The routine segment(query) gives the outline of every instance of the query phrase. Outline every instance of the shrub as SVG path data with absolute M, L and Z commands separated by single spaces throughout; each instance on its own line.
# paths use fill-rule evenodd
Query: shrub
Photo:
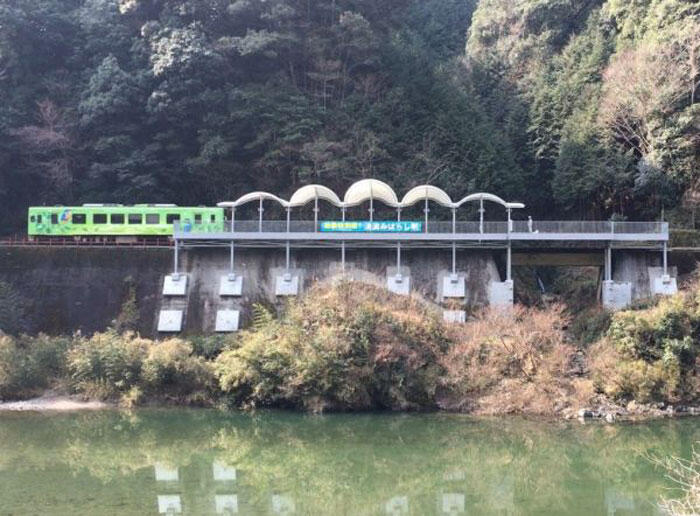
M 580 345 L 587 346 L 596 342 L 608 331 L 611 321 L 611 312 L 605 309 L 598 307 L 594 307 L 574 313 L 572 320 L 569 327 L 569 331 L 575 341 Z
M 216 335 L 202 335 L 189 337 L 188 340 L 192 347 L 194 354 L 203 357 L 208 360 L 212 360 L 218 356 L 223 350 L 230 347 L 235 343 L 235 339 L 228 335 L 214 334 Z
M 152 344 L 142 366 L 142 376 L 145 389 L 152 393 L 170 396 L 186 396 L 197 395 L 201 396 L 214 390 L 215 382 L 212 365 L 203 358 L 192 354 L 192 346 L 188 343 L 179 339 L 174 338 Z
M 216 385 L 212 364 L 201 357 L 192 355 L 192 345 L 175 337 L 161 342 L 143 338 L 133 333 L 117 334 L 114 330 L 94 335 L 90 338 L 79 338 L 68 353 L 67 366 L 73 389 L 92 397 L 107 398 L 121 398 L 124 404 L 131 406 L 139 403 L 148 395 L 181 401 L 200 403 L 211 398 Z
M 444 383 L 447 388 L 447 395 L 440 403 L 446 408 L 476 411 L 482 413 L 506 413 L 511 412 L 550 413 L 562 408 L 578 395 L 579 388 L 571 373 L 574 348 L 568 344 L 564 330 L 568 322 L 563 306 L 552 305 L 546 311 L 518 306 L 511 312 L 496 310 L 485 311 L 468 324 L 450 328 L 450 335 L 454 343 L 442 360 L 446 372 Z
M 700 369 L 700 294 L 696 281 L 688 289 L 670 297 L 661 299 L 653 306 L 639 310 L 629 310 L 614 314 L 607 334 L 591 350 L 590 356 L 593 381 L 599 391 L 618 399 L 633 399 L 644 402 L 653 401 L 690 401 L 698 398 L 698 375 Z
M 67 360 L 67 366 L 74 391 L 101 398 L 108 398 L 127 391 L 139 383 L 143 360 L 147 355 L 150 342 L 132 333 L 127 333 L 120 335 L 114 331 L 109 331 L 105 333 L 98 333 L 89 338 L 79 338 L 68 353 Z
M 6 336 L 0 336 L 0 398 L 10 398 L 14 399 L 28 397 L 47 387 L 64 372 L 64 355 L 70 344 L 71 339 L 50 337 L 42 335 L 32 338 L 24 336 L 17 338 Z
M 443 327 L 434 313 L 418 300 L 392 295 L 383 289 L 363 284 L 346 282 L 334 287 L 320 285 L 313 288 L 304 298 L 292 301 L 281 320 L 258 313 L 254 328 L 239 334 L 239 348 L 225 351 L 217 358 L 216 367 L 221 387 L 233 405 L 279 405 L 304 408 L 308 410 L 415 409 L 435 406 L 435 393 L 444 370 L 438 360 L 449 344 Z

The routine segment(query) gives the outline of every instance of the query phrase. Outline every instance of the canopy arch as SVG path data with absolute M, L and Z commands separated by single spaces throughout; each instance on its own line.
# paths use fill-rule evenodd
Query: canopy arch
M 233 201 L 226 201 L 217 203 L 217 207 L 230 208 L 237 208 L 237 207 L 250 202 L 268 200 L 272 200 L 284 207 L 289 207 L 289 202 L 271 193 L 260 191 L 256 191 L 244 195 Z
M 343 203 L 337 195 L 337 194 L 330 189 L 321 185 L 313 184 L 301 187 L 293 194 L 288 203 L 290 207 L 295 207 L 302 206 L 316 199 L 322 199 L 338 207 L 343 207 Z
M 385 204 L 392 207 L 399 207 L 400 204 L 396 195 L 392 188 L 385 183 L 376 179 L 363 179 L 352 184 L 345 193 L 343 206 L 356 206 L 368 200 L 380 200 Z
M 524 204 L 520 203 L 507 202 L 498 196 L 493 194 L 487 193 L 475 193 L 466 196 L 458 202 L 454 203 L 455 207 L 459 207 L 464 204 L 468 202 L 475 202 L 488 201 L 496 203 L 501 205 L 507 209 L 524 208 Z
M 400 203 L 401 207 L 407 207 L 424 200 L 428 200 L 433 201 L 445 207 L 454 207 L 454 204 L 448 194 L 439 188 L 431 185 L 421 185 L 413 188 L 406 193 Z

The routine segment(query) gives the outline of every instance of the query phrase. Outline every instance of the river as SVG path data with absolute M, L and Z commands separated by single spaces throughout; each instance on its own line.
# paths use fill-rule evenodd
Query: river
M 248 414 L 186 409 L 144 409 L 132 412 L 111 410 L 63 414 L 0 413 L 0 515 L 52 514 L 139 515 L 173 513 L 190 514 L 417 515 L 452 514 L 544 515 L 565 514 L 581 515 L 660 514 L 656 506 L 661 497 L 675 494 L 669 481 L 649 458 L 673 455 L 689 458 L 693 444 L 700 439 L 698 419 L 666 420 L 635 424 L 604 425 L 505 418 L 490 419 L 444 414 L 348 414 L 315 416 L 269 410 Z

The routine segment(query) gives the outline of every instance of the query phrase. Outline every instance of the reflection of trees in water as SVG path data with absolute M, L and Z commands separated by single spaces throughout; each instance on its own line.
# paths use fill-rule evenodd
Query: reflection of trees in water
M 690 421 L 665 421 L 641 425 L 583 426 L 512 419 L 480 419 L 443 415 L 357 415 L 310 416 L 280 412 L 249 415 L 187 410 L 148 410 L 131 414 L 114 412 L 59 416 L 20 416 L 0 419 L 0 481 L 28 474 L 43 478 L 37 470 L 53 471 L 57 462 L 75 477 L 52 481 L 46 473 L 47 490 L 56 489 L 57 500 L 70 482 L 74 490 L 86 489 L 86 477 L 95 485 L 95 490 L 123 489 L 136 504 L 156 510 L 156 496 L 178 495 L 185 513 L 216 513 L 216 506 L 234 508 L 242 514 L 275 514 L 275 510 L 306 514 L 435 514 L 464 511 L 491 514 L 519 514 L 573 512 L 596 514 L 603 512 L 607 500 L 634 502 L 636 512 L 649 510 L 665 483 L 662 472 L 655 471 L 645 456 L 688 456 L 692 442 L 700 438 L 700 430 Z

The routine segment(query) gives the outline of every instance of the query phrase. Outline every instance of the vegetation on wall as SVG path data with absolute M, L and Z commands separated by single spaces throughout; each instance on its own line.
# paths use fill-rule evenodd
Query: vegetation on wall
M 694 213 L 697 197 L 700 7 L 690 0 L 643 0 L 632 4 L 615 0 L 271 0 L 8 0 L 0 6 L 0 208 L 5 231 L 21 229 L 26 205 L 89 202 L 177 202 L 183 204 L 208 204 L 259 188 L 284 195 L 305 182 L 322 182 L 340 191 L 357 178 L 373 176 L 389 181 L 399 190 L 424 182 L 434 183 L 457 195 L 480 189 L 525 201 L 535 214 L 599 217 L 652 217 L 682 201 Z
M 275 319 L 269 313 L 258 315 L 254 328 L 239 335 L 240 347 L 222 353 L 216 361 L 220 385 L 233 405 L 264 406 L 287 406 L 315 411 L 332 410 L 385 409 L 400 410 L 437 408 L 437 390 L 446 371 L 440 360 L 449 345 L 444 326 L 426 304 L 418 300 L 393 295 L 384 289 L 358 283 L 346 282 L 334 287 L 316 286 L 299 301 L 291 303 L 281 319 Z
M 646 309 L 625 311 L 614 314 L 606 336 L 591 349 L 592 375 L 596 388 L 610 397 L 621 400 L 637 400 L 642 402 L 659 401 L 674 403 L 681 401 L 697 399 L 700 395 L 700 288 L 696 282 L 672 297 L 660 299 L 656 305 Z
M 648 308 L 615 313 L 583 330 L 570 327 L 572 318 L 564 306 L 550 305 L 544 309 L 516 306 L 512 312 L 488 310 L 473 315 L 466 324 L 444 324 L 436 307 L 417 296 L 407 297 L 391 294 L 382 287 L 355 282 L 317 284 L 304 296 L 290 301 L 280 316 L 258 305 L 251 328 L 231 335 L 151 340 L 129 331 L 119 333 L 113 329 L 87 337 L 0 336 L 0 400 L 33 396 L 50 387 L 88 397 L 118 401 L 127 406 L 151 402 L 204 405 L 219 404 L 237 408 L 284 407 L 316 412 L 344 410 L 446 410 L 485 414 L 572 414 L 580 407 L 629 403 L 696 403 L 700 398 L 700 291 L 696 284 L 674 296 L 661 299 Z M 592 345 L 580 335 L 591 336 L 606 331 L 603 337 Z

